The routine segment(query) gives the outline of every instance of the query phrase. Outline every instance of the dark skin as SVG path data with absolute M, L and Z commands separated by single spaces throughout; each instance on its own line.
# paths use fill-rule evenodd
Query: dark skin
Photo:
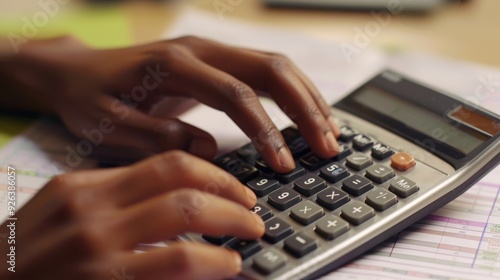
M 14 110 L 32 111 L 56 114 L 76 136 L 85 138 L 85 132 L 100 127 L 103 118 L 109 120 L 113 130 L 103 136 L 102 144 L 156 153 L 157 155 L 131 166 L 102 170 L 79 171 L 54 178 L 17 213 L 16 242 L 16 273 L 7 272 L 6 266 L 0 270 L 1 279 L 112 279 L 112 269 L 120 272 L 122 268 L 137 279 L 217 279 L 230 277 L 239 273 L 241 260 L 238 254 L 215 246 L 177 242 L 166 248 L 136 255 L 132 250 L 137 244 L 167 240 L 187 232 L 237 236 L 244 239 L 257 239 L 264 233 L 264 226 L 261 219 L 248 211 L 256 202 L 255 195 L 231 175 L 209 163 L 217 151 L 213 137 L 203 130 L 176 119 L 176 114 L 191 106 L 196 101 L 225 112 L 247 135 L 270 167 L 279 172 L 287 172 L 294 168 L 295 163 L 280 133 L 260 104 L 258 96 L 271 97 L 297 125 L 302 135 L 320 157 L 334 157 L 338 151 L 336 137 L 339 133 L 328 106 L 310 80 L 288 59 L 280 55 L 233 47 L 194 37 L 185 37 L 128 48 L 108 50 L 94 50 L 69 37 L 29 42 L 14 56 L 5 55 L 0 61 L 0 83 L 10 91 L 1 98 L 0 106 Z M 170 114 L 154 111 L 160 102 L 167 107 Z M 1 242 L 1 252 L 7 252 L 6 242 Z M 0 229 L 5 232 L 7 222 Z

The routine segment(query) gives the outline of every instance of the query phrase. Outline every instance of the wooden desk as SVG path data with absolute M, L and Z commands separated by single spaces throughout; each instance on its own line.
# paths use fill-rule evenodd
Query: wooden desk
M 474 0 L 460 5 L 454 4 L 426 15 L 397 14 L 391 17 L 390 23 L 377 34 L 371 38 L 371 45 L 394 51 L 400 49 L 432 53 L 452 58 L 466 60 L 500 67 L 500 0 Z M 353 44 L 357 33 L 356 28 L 364 29 L 366 25 L 376 19 L 368 12 L 313 11 L 309 10 L 277 9 L 266 8 L 260 0 L 231 0 L 234 3 L 241 2 L 233 10 L 225 13 L 223 17 L 253 22 L 309 34 L 314 36 Z M 190 1 L 170 1 L 157 3 L 146 1 L 125 3 L 127 12 L 130 16 L 133 37 L 136 42 L 140 43 L 157 40 L 166 29 L 173 21 L 177 13 L 182 7 L 189 6 L 217 14 L 212 3 L 219 1 L 228 4 L 230 0 L 192 0 Z

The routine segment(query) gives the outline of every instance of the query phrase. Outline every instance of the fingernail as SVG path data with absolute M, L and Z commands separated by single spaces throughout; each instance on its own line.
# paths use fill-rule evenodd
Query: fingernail
M 288 150 L 284 147 L 282 147 L 278 152 L 278 156 L 281 166 L 285 167 L 283 168 L 291 169 L 295 168 L 295 163 L 292 156 Z
M 234 251 L 231 251 L 233 255 L 234 263 L 235 265 L 236 271 L 238 274 L 241 270 L 242 260 L 240 254 Z
M 340 136 L 340 130 L 337 125 L 333 117 L 334 116 L 329 116 L 327 120 L 328 123 L 330 127 L 330 129 L 333 133 L 335 137 L 336 138 Z
M 330 131 L 328 131 L 325 136 L 325 139 L 328 149 L 333 152 L 338 152 L 339 150 L 338 144 L 337 143 L 334 137 L 332 132 Z
M 247 196 L 253 207 L 253 204 L 254 206 L 257 200 L 257 198 L 254 192 L 249 189 L 250 188 L 245 187 L 245 190 L 247 194 Z
M 191 141 L 189 147 L 189 152 L 200 157 L 207 159 L 212 159 L 214 155 L 215 151 L 213 142 L 207 139 L 201 138 L 196 138 L 192 140 Z

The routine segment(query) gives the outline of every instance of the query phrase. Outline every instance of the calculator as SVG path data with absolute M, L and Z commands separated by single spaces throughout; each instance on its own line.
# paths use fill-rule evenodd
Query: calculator
M 294 126 L 281 131 L 297 163 L 297 167 L 291 173 L 283 174 L 273 172 L 260 157 L 251 143 L 215 159 L 215 164 L 229 172 L 256 193 L 258 200 L 252 211 L 262 217 L 266 228 L 264 236 L 259 240 L 242 240 L 229 236 L 185 235 L 187 239 L 223 246 L 239 252 L 243 259 L 240 279 L 314 279 L 347 263 L 459 196 L 500 162 L 500 116 L 458 98 L 429 88 L 389 70 L 385 70 L 330 107 L 341 130 L 339 140 L 340 152 L 333 158 L 320 158 L 315 155 Z

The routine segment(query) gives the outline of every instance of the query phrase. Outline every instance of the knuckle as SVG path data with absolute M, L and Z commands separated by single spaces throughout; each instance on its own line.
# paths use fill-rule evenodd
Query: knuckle
M 80 176 L 77 172 L 72 174 L 65 174 L 51 180 L 47 186 L 53 196 L 59 205 L 61 211 L 64 216 L 70 219 L 80 219 L 89 212 L 87 207 L 89 201 L 95 201 L 93 198 L 94 192 L 89 190 L 86 176 Z
M 181 127 L 178 122 L 168 120 L 164 121 L 160 122 L 162 123 L 158 123 L 154 129 L 157 133 L 159 133 L 163 135 L 168 135 L 174 133 L 178 133 L 181 128 Z
M 193 156 L 181 150 L 174 150 L 165 153 L 160 156 L 161 162 L 159 171 L 163 174 L 165 174 L 164 169 L 170 169 L 172 174 L 184 175 L 192 173 L 193 161 Z
M 229 106 L 233 106 L 236 104 L 242 105 L 247 103 L 253 101 L 257 100 L 257 96 L 251 87 L 239 81 L 231 81 L 229 82 L 222 82 L 222 88 L 224 93 L 229 99 Z
M 258 137 L 258 139 L 260 143 L 271 144 L 274 142 L 279 142 L 280 137 L 275 137 L 280 134 L 279 130 L 273 125 L 268 125 L 259 130 Z M 278 147 L 279 148 L 282 146 Z
M 307 107 L 307 113 L 309 117 L 313 117 L 315 119 L 321 119 L 325 116 L 323 114 L 316 105 L 317 104 L 309 104 Z
M 172 192 L 170 198 L 166 203 L 168 204 L 172 202 L 178 203 L 179 205 L 181 204 L 186 205 L 197 208 L 196 202 L 197 198 L 201 197 L 204 194 L 200 191 L 195 189 L 179 189 L 177 190 Z
M 194 271 L 196 264 L 194 261 L 196 258 L 196 253 L 192 246 L 180 245 L 181 246 L 176 246 L 172 248 L 173 252 L 172 253 L 176 256 L 175 261 L 176 272 L 179 276 L 183 275 L 183 276 L 187 277 Z
M 107 246 L 106 246 L 108 238 L 102 229 L 102 228 L 97 225 L 97 223 L 89 222 L 80 222 L 77 226 L 73 234 L 70 242 L 73 244 L 77 244 L 81 254 L 84 255 L 90 255 L 95 256 L 100 255 L 106 250 Z
M 270 54 L 267 58 L 268 64 L 271 70 L 274 71 L 283 71 L 288 69 L 291 68 L 291 60 L 286 56 L 282 54 L 276 53 L 272 53 L 274 54 Z

